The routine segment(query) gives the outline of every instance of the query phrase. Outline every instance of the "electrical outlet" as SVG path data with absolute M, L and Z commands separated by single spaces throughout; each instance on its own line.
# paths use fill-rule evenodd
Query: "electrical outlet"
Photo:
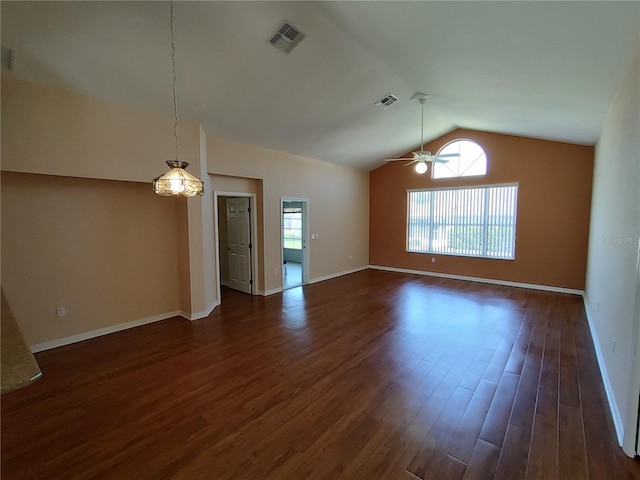
M 274 273 L 277 277 L 278 273 L 278 269 L 277 266 L 274 270 Z
M 614 337 L 612 340 L 612 352 L 615 353 L 616 347 L 616 340 Z
M 436 261 L 435 257 L 432 257 L 431 260 L 432 263 L 435 263 Z
M 56 313 L 57 317 L 64 317 L 66 314 L 66 308 L 63 306 L 61 306 L 56 308 Z

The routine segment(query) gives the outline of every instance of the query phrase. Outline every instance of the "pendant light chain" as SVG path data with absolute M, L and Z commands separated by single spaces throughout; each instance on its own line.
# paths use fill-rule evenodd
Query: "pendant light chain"
M 169 160 L 165 163 L 171 168 L 168 172 L 161 176 L 153 180 L 153 192 L 162 196 L 180 196 L 185 197 L 202 196 L 204 191 L 204 182 L 199 179 L 185 170 L 189 164 L 179 160 L 178 119 L 177 109 L 176 80 L 176 71 L 175 48 L 173 19 L 174 7 L 173 0 L 170 0 L 170 24 L 172 53 L 173 93 L 174 133 L 176 152 L 175 160 Z
M 176 161 L 179 161 L 179 152 L 178 129 L 178 116 L 177 111 L 176 88 L 176 68 L 175 53 L 174 32 L 173 21 L 174 5 L 173 0 L 170 0 L 170 26 L 171 36 L 172 58 L 173 87 L 173 98 L 174 120 L 174 133 L 176 148 Z

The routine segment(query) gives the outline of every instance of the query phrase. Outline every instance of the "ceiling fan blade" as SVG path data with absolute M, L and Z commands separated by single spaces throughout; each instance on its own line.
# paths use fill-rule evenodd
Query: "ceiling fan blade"
M 404 166 L 408 166 L 421 160 L 419 159 L 415 159 L 405 164 Z
M 433 156 L 437 159 L 444 158 L 460 157 L 460 154 L 458 153 L 450 153 L 448 154 L 441 154 Z
M 406 158 L 401 158 L 387 159 L 383 160 L 386 162 L 401 161 L 411 160 L 408 158 L 404 157 Z
M 435 157 L 430 160 L 435 163 L 440 163 L 445 164 L 449 162 L 449 160 L 450 159 L 444 158 Z

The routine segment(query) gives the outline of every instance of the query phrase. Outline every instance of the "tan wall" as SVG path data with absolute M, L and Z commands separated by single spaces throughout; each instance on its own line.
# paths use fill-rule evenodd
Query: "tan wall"
M 124 323 L 181 310 L 178 240 L 179 219 L 184 208 L 184 200 L 162 198 L 149 194 L 149 184 L 3 172 L 1 178 L 2 232 L 2 286 L 29 346 Z M 67 316 L 56 318 L 57 306 L 66 306 Z
M 264 259 L 260 267 L 264 274 L 264 290 L 269 291 L 281 288 L 281 197 L 309 198 L 309 220 L 310 232 L 319 234 L 319 239 L 309 241 L 310 271 L 310 280 L 368 266 L 368 173 L 330 163 L 262 148 L 239 144 L 207 135 L 207 163 L 209 173 L 262 180 L 263 212 L 258 228 L 262 231 Z
M 420 176 L 410 167 L 404 167 L 402 161 L 388 164 L 370 172 L 370 264 L 376 265 L 576 289 L 584 289 L 586 264 L 594 149 L 590 147 L 511 136 L 464 130 L 456 130 L 426 145 L 424 149 L 435 152 L 451 140 L 465 138 L 475 141 L 484 148 L 488 159 L 487 176 L 433 180 L 429 173 Z M 406 189 L 495 184 L 519 181 L 516 260 L 497 260 L 406 252 Z M 437 263 L 430 262 L 433 256 Z
M 84 206 L 97 206 L 99 211 L 86 222 L 94 231 L 104 233 L 98 238 L 84 235 L 84 229 L 68 237 L 87 265 L 109 265 L 101 293 L 111 303 L 105 308 L 79 279 L 69 277 L 75 284 L 66 288 L 74 295 L 60 299 L 58 278 L 50 271 L 3 269 L 2 274 L 12 306 L 17 313 L 26 312 L 30 322 L 41 322 L 23 328 L 30 332 L 26 338 L 31 344 L 54 340 L 119 324 L 178 311 L 191 314 L 190 226 L 187 217 L 187 201 L 155 197 L 151 192 L 150 180 L 168 170 L 164 162 L 175 155 L 172 117 L 100 100 L 65 89 L 40 85 L 8 76 L 2 76 L 2 177 L 14 172 L 46 175 L 25 175 L 22 189 L 8 188 L 5 196 L 3 177 L 2 206 L 4 214 L 8 208 L 4 202 L 12 202 L 28 221 L 29 217 L 40 218 L 39 208 L 49 217 L 48 222 L 74 233 L 79 227 L 72 218 L 85 213 Z M 3 217 L 2 256 L 6 266 L 14 259 L 27 262 L 37 257 L 43 265 L 54 265 L 58 272 L 68 272 L 66 265 L 73 266 L 75 257 L 65 250 L 61 255 L 45 246 L 63 236 L 61 231 L 41 231 L 42 242 L 21 238 L 19 228 L 9 233 L 11 217 Z M 121 286 L 111 281 L 114 276 L 121 277 L 122 285 L 135 286 L 144 273 L 125 265 L 115 254 L 127 249 L 127 243 L 134 240 L 127 232 L 133 229 L 126 224 L 137 217 L 141 225 L 147 225 L 147 232 L 140 236 L 150 243 L 143 252 L 156 255 L 155 262 L 166 262 L 168 270 L 179 276 L 161 279 L 159 272 L 149 279 L 148 285 L 137 285 L 135 301 L 121 294 Z M 200 128 L 192 122 L 180 121 L 181 158 L 197 166 L 200 160 Z M 65 321 L 49 321 L 53 304 L 66 299 L 70 304 Z M 58 185 L 68 180 L 73 188 L 51 188 L 45 179 Z M 10 298 L 13 283 L 21 287 Z M 102 197 L 114 194 L 118 197 L 103 201 Z M 87 312 L 91 304 L 99 311 Z M 33 211 L 25 211 L 22 205 L 29 205 Z M 124 218 L 116 219 L 117 212 L 122 212 Z M 113 301 L 124 298 L 124 304 Z M 101 182 L 88 179 L 105 179 Z
M 2 138 L 2 170 L 79 177 L 146 182 L 166 172 L 167 168 L 164 162 L 175 157 L 172 116 L 153 113 L 127 106 L 100 100 L 65 89 L 46 86 L 2 75 L 2 88 L 1 130 Z M 181 159 L 195 165 L 199 164 L 199 125 L 181 119 L 179 126 Z
M 178 255 L 179 283 L 181 287 L 180 294 L 180 309 L 183 314 L 190 314 L 193 310 L 191 305 L 190 284 L 191 280 L 190 276 L 189 253 L 189 234 L 187 216 L 187 209 L 188 201 L 180 201 L 176 199 L 179 202 L 177 220 L 176 231 L 178 246 Z
M 83 288 L 69 302 L 74 305 L 64 322 L 52 322 L 39 329 L 35 324 L 28 327 L 30 343 L 40 343 L 177 310 L 193 318 L 205 315 L 217 302 L 217 280 L 213 239 L 213 191 L 249 191 L 257 194 L 259 255 L 258 290 L 272 291 L 280 287 L 280 196 L 299 196 L 311 199 L 312 228 L 322 236 L 312 247 L 311 278 L 334 274 L 368 264 L 368 173 L 319 161 L 214 139 L 208 140 L 199 126 L 182 118 L 180 122 L 180 158 L 191 163 L 189 170 L 206 180 L 206 196 L 182 201 L 175 211 L 172 199 L 154 197 L 150 190 L 150 180 L 166 171 L 164 161 L 174 156 L 173 117 L 100 100 L 69 90 L 32 83 L 9 76 L 2 76 L 2 171 L 35 174 L 24 178 L 44 178 L 85 182 L 102 179 L 113 189 L 139 188 L 144 201 L 123 192 L 123 201 L 114 202 L 125 213 L 135 213 L 145 224 L 150 221 L 159 222 L 150 231 L 157 234 L 146 236 L 150 252 L 167 252 L 167 242 L 172 242 L 176 249 L 169 257 L 169 270 L 178 256 L 169 296 L 157 303 L 157 291 L 165 292 L 167 281 L 157 290 L 158 278 L 151 280 L 149 289 L 139 289 L 135 305 L 126 302 L 92 316 L 87 313 L 90 304 L 100 306 L 91 295 L 85 299 Z M 47 313 L 28 316 L 46 323 L 57 298 L 44 296 L 41 304 L 31 305 L 41 289 L 52 288 L 41 283 L 39 291 L 28 279 L 32 275 L 40 281 L 56 282 L 54 276 L 27 270 L 8 282 L 7 294 L 16 313 L 38 311 Z M 37 257 L 51 265 L 72 264 L 35 242 L 22 244 L 17 236 L 15 241 L 2 245 L 3 259 Z M 73 200 L 78 205 L 95 205 L 93 188 L 57 190 L 52 205 L 62 205 Z M 28 195 L 38 198 L 48 192 L 46 185 L 38 181 L 25 190 L 8 188 L 10 202 L 41 207 L 27 202 Z M 78 236 L 75 245 L 89 264 L 119 265 L 118 257 L 93 259 L 94 249 L 83 247 L 96 239 Z M 112 242 L 118 223 L 110 217 L 116 213 L 110 210 L 91 219 L 95 231 L 110 231 L 102 239 Z M 109 280 L 103 295 L 111 299 L 120 297 L 120 289 Z M 56 209 L 55 213 L 42 206 L 47 215 L 60 216 L 60 225 L 67 225 L 71 221 Z M 119 248 L 103 249 L 109 253 L 120 252 L 128 238 L 120 238 Z M 11 295 L 11 282 L 22 285 L 18 294 Z M 171 229 L 167 226 L 162 209 L 169 211 Z M 71 318 L 71 311 L 81 313 L 82 319 Z M 3 238 L 10 227 L 3 219 Z M 127 276 L 129 271 L 116 269 L 118 275 Z
M 592 212 L 585 302 L 594 335 L 594 341 L 599 352 L 606 385 L 610 388 L 613 416 L 620 433 L 623 429 L 625 450 L 631 456 L 635 447 L 636 420 L 638 411 L 638 400 L 640 353 L 640 275 L 637 269 L 640 250 L 640 142 L 638 136 L 640 132 L 640 39 L 635 56 L 605 120 L 596 149 Z

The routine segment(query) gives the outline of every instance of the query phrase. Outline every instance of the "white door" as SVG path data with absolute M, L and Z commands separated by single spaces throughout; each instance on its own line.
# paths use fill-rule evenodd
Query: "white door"
M 239 198 L 227 198 L 227 205 L 228 258 L 229 272 L 229 287 L 247 293 L 252 293 L 251 250 L 250 207 L 250 199 L 246 197 Z

